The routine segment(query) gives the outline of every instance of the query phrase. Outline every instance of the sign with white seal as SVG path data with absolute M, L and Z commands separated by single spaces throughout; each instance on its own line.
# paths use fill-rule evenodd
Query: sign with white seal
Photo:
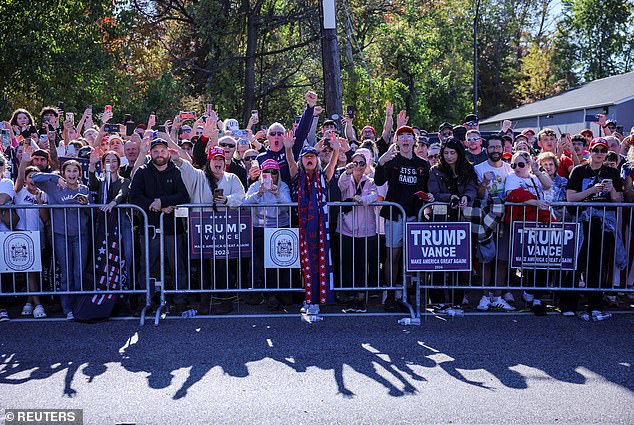
M 299 268 L 299 232 L 297 228 L 264 228 L 264 248 L 265 268 Z
M 41 262 L 40 231 L 15 231 L 13 232 L 0 232 L 0 245 L 2 248 L 2 253 L 0 259 L 0 273 L 27 272 L 42 272 Z

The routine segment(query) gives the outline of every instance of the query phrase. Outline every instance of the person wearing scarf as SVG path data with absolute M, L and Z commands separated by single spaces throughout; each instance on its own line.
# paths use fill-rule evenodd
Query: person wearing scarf
M 319 314 L 319 304 L 324 304 L 334 301 L 333 280 L 330 252 L 330 244 L 328 228 L 328 210 L 326 196 L 326 188 L 334 172 L 340 147 L 339 141 L 335 139 L 331 145 L 333 149 L 330 160 L 324 171 L 320 167 L 316 149 L 310 146 L 305 146 L 300 153 L 300 163 L 297 182 L 298 198 L 300 253 L 300 260 L 301 272 L 304 283 L 306 295 L 302 313 Z

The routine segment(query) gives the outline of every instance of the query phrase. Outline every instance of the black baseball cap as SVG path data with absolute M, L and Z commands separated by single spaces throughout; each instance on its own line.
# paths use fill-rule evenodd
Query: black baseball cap
M 449 129 L 453 131 L 453 125 L 447 122 L 443 122 L 440 126 L 438 131 L 441 132 L 442 132 L 443 129 Z

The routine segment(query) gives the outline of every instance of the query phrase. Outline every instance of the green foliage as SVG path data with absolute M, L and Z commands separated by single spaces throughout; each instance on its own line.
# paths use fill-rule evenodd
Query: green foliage
M 174 116 L 181 108 L 201 111 L 207 102 L 218 106 L 222 117 L 235 117 L 244 122 L 252 109 L 258 109 L 263 124 L 279 121 L 289 125 L 304 106 L 303 94 L 309 87 L 323 94 L 320 21 L 320 0 L 183 0 L 176 2 L 168 0 L 61 0 L 47 3 L 45 14 L 40 3 L 6 0 L 0 3 L 0 82 L 3 94 L 0 112 L 5 118 L 18 106 L 37 112 L 42 105 L 64 100 L 69 111 L 81 112 L 86 105 L 93 104 L 98 112 L 104 104 L 115 104 L 115 120 L 130 112 L 138 122 L 144 121 L 149 113 L 156 112 L 161 122 Z M 393 101 L 396 110 L 407 109 L 411 123 L 433 131 L 442 120 L 458 123 L 473 109 L 473 29 L 475 0 L 338 0 L 338 30 L 342 70 L 343 103 L 357 106 L 356 125 L 368 123 L 381 128 L 386 100 Z M 631 70 L 634 35 L 631 24 L 633 11 L 632 0 L 564 0 L 562 16 L 553 16 L 553 0 L 481 0 L 478 23 L 479 115 L 483 117 L 560 92 L 578 83 Z

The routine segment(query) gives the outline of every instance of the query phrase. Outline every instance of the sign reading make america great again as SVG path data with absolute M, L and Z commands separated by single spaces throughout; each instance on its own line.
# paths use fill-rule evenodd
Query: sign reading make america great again
M 470 223 L 406 223 L 407 271 L 413 272 L 422 271 L 430 272 L 461 271 L 469 271 L 471 267 L 471 238 Z
M 206 209 L 202 211 L 189 211 L 189 232 L 191 259 L 201 258 L 210 259 L 235 258 L 243 258 L 250 257 L 251 247 L 251 215 L 249 209 L 226 209 L 215 211 Z
M 512 229 L 512 252 L 511 267 L 518 268 L 554 269 L 571 270 L 576 269 L 576 256 L 580 227 L 580 223 L 553 223 L 549 224 L 514 222 Z

